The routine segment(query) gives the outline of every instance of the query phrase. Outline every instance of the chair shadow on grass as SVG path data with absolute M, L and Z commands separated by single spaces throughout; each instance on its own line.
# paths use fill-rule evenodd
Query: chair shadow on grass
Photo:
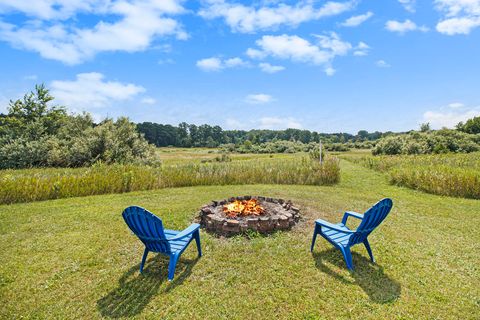
M 145 264 L 143 274 L 139 274 L 140 263 L 129 269 L 119 280 L 118 287 L 114 289 L 97 301 L 97 308 L 103 317 L 115 318 L 130 317 L 140 314 L 150 301 L 156 297 L 159 293 L 162 283 L 167 282 L 169 257 L 159 254 L 157 254 Z M 177 265 L 174 279 L 163 289 L 163 293 L 167 293 L 182 283 L 191 273 L 194 266 L 198 261 L 198 258 L 194 259 L 186 259 L 180 258 Z
M 370 261 L 370 259 L 358 253 L 352 251 L 352 257 L 355 270 L 350 272 L 351 277 L 345 276 L 329 267 L 327 263 L 332 264 L 346 270 L 345 262 L 340 251 L 335 249 L 330 249 L 319 252 L 312 253 L 317 268 L 336 279 L 346 284 L 351 284 L 358 285 L 369 297 L 371 301 L 382 304 L 394 302 L 400 297 L 401 291 L 401 285 L 395 280 L 385 274 L 382 267 L 377 264 Z

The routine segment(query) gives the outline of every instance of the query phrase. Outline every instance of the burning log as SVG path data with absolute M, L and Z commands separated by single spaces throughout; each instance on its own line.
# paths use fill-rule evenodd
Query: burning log
M 234 218 L 242 216 L 251 216 L 249 215 L 257 216 L 262 215 L 265 211 L 263 207 L 259 204 L 258 200 L 254 199 L 248 200 L 235 200 L 223 206 L 223 211 L 226 215 L 226 216 L 230 218 Z

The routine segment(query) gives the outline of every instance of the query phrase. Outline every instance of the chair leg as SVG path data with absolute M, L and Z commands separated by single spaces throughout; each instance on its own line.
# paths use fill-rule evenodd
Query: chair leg
M 315 226 L 312 240 L 311 247 L 310 251 L 313 252 L 314 247 L 317 236 L 319 232 L 317 231 L 319 231 L 316 223 Z
M 354 269 L 351 252 L 349 247 L 344 247 L 340 249 L 343 255 L 348 269 L 353 271 Z
M 370 257 L 371 261 L 371 262 L 375 262 L 375 261 L 371 248 L 369 244 L 368 239 L 365 239 L 363 243 L 365 246 Z
M 179 256 L 180 255 L 174 254 L 170 256 L 168 271 L 168 280 L 171 281 L 173 280 L 176 267 L 176 266 Z
M 149 252 L 147 248 L 145 248 L 141 263 L 140 268 L 140 273 L 143 273 L 143 270 L 144 266 L 148 253 Z
M 196 244 L 198 253 L 198 257 L 201 257 L 202 255 L 201 245 L 200 238 L 200 234 L 198 229 L 194 234 L 194 236 L 193 234 Z

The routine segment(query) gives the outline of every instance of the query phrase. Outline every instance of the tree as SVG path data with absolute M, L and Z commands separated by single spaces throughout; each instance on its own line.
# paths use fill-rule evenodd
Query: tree
M 466 121 L 465 125 L 461 122 L 457 125 L 457 129 L 466 133 L 472 134 L 476 134 L 480 133 L 480 115 L 479 117 L 475 117 Z
M 0 137 L 4 137 L 8 134 L 12 138 L 25 135 L 32 135 L 38 139 L 45 134 L 55 134 L 59 128 L 61 128 L 67 116 L 66 111 L 64 107 L 55 106 L 49 107 L 48 103 L 54 99 L 50 94 L 43 84 L 35 86 L 35 90 L 27 94 L 21 99 L 14 101 L 11 100 L 9 104 L 8 113 L 5 117 L 0 118 Z
M 8 114 L 0 118 L 0 169 L 38 167 L 73 167 L 90 165 L 98 161 L 109 163 L 130 163 L 135 162 L 155 164 L 154 149 L 136 129 L 136 125 L 132 123 L 126 118 L 120 118 L 116 121 L 108 119 L 97 125 L 94 124 L 90 115 L 86 113 L 78 115 L 68 115 L 64 107 L 50 106 L 49 103 L 54 99 L 43 85 L 37 85 L 34 92 L 27 94 L 21 99 L 11 102 Z M 151 123 L 148 128 L 154 128 Z
M 426 122 L 428 123 L 422 123 L 420 126 L 420 131 L 423 132 L 429 132 L 431 130 L 430 127 L 430 123 Z
M 358 131 L 357 135 L 361 142 L 362 141 L 367 140 L 369 135 L 368 131 L 364 130 L 359 130 L 361 131 Z

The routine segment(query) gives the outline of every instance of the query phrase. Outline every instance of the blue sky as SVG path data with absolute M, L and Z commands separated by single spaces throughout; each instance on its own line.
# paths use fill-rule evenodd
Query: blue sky
M 174 124 L 181 122 L 217 124 L 228 129 L 266 128 L 271 129 L 302 128 L 324 132 L 356 132 L 360 130 L 400 131 L 418 128 L 420 123 L 430 122 L 433 128 L 452 127 L 458 122 L 480 114 L 480 0 L 288 1 L 265 0 L 261 1 L 92 0 L 0 0 L 0 110 L 5 111 L 9 100 L 20 97 L 37 83 L 44 83 L 52 90 L 57 102 L 76 112 L 89 111 L 96 118 L 127 116 L 136 122 L 149 121 Z

